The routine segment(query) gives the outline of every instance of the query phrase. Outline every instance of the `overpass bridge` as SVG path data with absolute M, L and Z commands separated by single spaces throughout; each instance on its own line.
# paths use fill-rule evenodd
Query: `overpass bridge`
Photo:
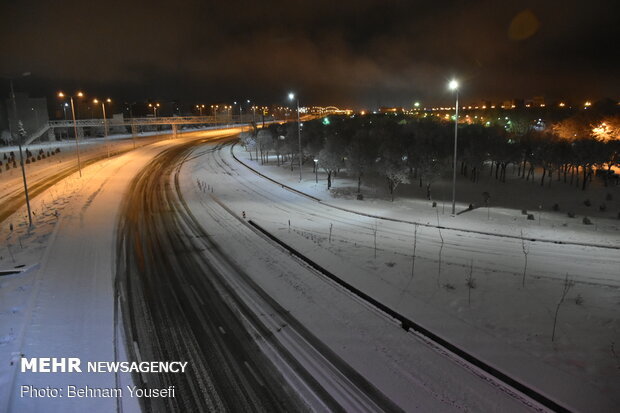
M 23 145 L 27 145 L 35 141 L 51 130 L 59 128 L 72 128 L 76 127 L 80 130 L 87 128 L 103 128 L 106 134 L 110 128 L 119 127 L 130 127 L 133 134 L 137 133 L 141 127 L 149 126 L 170 125 L 173 134 L 177 134 L 179 126 L 186 125 L 224 125 L 249 124 L 255 120 L 270 122 L 274 120 L 273 116 L 268 118 L 256 117 L 251 112 L 250 114 L 222 116 L 184 116 L 162 117 L 152 117 L 130 118 L 118 117 L 107 119 L 98 118 L 96 119 L 78 119 L 74 124 L 74 120 L 58 120 L 50 121 L 37 131 L 29 135 Z

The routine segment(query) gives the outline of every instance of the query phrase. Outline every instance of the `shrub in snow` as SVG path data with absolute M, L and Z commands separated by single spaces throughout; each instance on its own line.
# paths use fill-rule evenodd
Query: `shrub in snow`
M 574 218 L 575 218 L 575 213 L 571 211 L 568 211 L 567 215 L 569 216 L 567 217 Z
M 553 211 L 559 211 L 560 207 L 559 209 L 559 204 L 555 203 L 552 208 Z
M 523 214 L 521 215 L 528 215 L 528 213 L 526 209 L 522 209 L 521 213 Z
M 30 164 L 31 162 L 30 158 L 27 158 L 25 162 L 26 164 Z
M 528 220 L 535 220 L 535 218 L 533 214 L 528 214 L 527 217 Z
M 577 296 L 575 298 L 575 304 L 578 305 L 582 305 L 584 301 L 583 296 L 581 294 L 577 294 Z
M 453 290 L 455 289 L 454 285 L 453 285 L 449 283 L 445 283 L 444 286 L 445 289 L 448 290 Z
M 587 217 L 584 217 L 582 221 L 584 223 L 582 224 L 588 225 L 592 224 L 591 220 Z
M 437 207 L 437 203 L 434 201 L 433 200 L 432 206 L 433 208 Z
M 606 211 L 606 204 L 604 203 L 599 206 L 599 210 L 602 212 Z
M 592 206 L 591 205 L 591 201 L 588 199 L 587 198 L 584 202 L 584 205 L 588 207 Z
M 485 192 L 482 193 L 483 201 L 485 205 L 487 205 L 490 199 L 490 193 L 485 191 Z

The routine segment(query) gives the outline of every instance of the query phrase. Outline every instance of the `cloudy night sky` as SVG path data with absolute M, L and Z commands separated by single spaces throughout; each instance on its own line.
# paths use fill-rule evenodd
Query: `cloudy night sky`
M 360 108 L 382 105 L 409 105 L 414 98 L 430 104 L 445 102 L 450 97 L 444 86 L 453 75 L 461 80 L 464 100 L 541 96 L 574 99 L 616 97 L 620 94 L 617 15 L 610 1 L 440 1 L 248 1 L 39 1 L 1 2 L 0 76 L 12 76 L 29 70 L 33 75 L 19 87 L 40 94 L 80 88 L 102 96 L 109 95 L 124 99 L 177 99 L 207 102 L 224 102 L 247 97 L 264 104 L 282 101 L 289 89 L 298 91 L 304 104 L 333 104 Z

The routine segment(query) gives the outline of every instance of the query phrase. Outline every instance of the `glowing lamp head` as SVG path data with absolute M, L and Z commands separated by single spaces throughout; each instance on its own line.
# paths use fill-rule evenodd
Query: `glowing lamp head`
M 294 100 L 295 96 L 295 94 L 291 92 L 288 95 L 289 100 L 292 100 L 290 101 Z
M 62 92 L 58 92 L 58 97 L 60 98 L 64 98 L 65 96 L 66 95 Z
M 111 103 L 113 101 L 109 98 L 107 98 L 106 101 L 107 103 Z
M 455 80 L 451 80 L 448 85 L 450 90 L 454 90 L 458 89 L 459 85 L 457 81 Z
M 78 97 L 82 97 L 85 95 L 81 92 L 78 92 L 77 95 Z
M 99 102 L 98 99 L 94 98 L 96 99 L 93 99 L 93 103 L 96 104 L 100 103 Z

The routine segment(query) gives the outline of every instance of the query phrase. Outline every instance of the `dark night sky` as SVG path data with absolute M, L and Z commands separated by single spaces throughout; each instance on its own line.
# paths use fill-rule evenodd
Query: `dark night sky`
M 93 93 L 128 99 L 181 99 L 208 103 L 250 98 L 264 104 L 282 101 L 289 89 L 298 90 L 304 104 L 330 104 L 371 107 L 381 104 L 409 104 L 414 98 L 430 103 L 445 103 L 450 97 L 444 86 L 454 74 L 463 82 L 463 99 L 529 97 L 536 95 L 581 99 L 620 96 L 618 15 L 611 1 L 366 1 L 166 1 L 4 1 L 0 5 L 0 77 L 31 70 L 32 78 L 21 80 L 19 89 L 39 93 L 82 88 Z

